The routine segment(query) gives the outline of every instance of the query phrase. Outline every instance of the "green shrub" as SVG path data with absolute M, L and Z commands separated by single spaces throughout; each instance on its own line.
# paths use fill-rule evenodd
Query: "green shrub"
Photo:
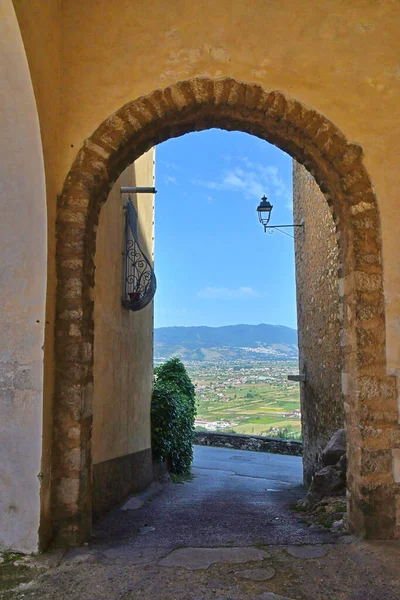
M 153 458 L 157 461 L 167 461 L 172 472 L 177 474 L 188 473 L 193 457 L 192 443 L 194 434 L 194 421 L 196 412 L 195 403 L 195 389 L 182 362 L 177 358 L 173 358 L 155 369 L 155 380 L 151 408 L 152 442 Z

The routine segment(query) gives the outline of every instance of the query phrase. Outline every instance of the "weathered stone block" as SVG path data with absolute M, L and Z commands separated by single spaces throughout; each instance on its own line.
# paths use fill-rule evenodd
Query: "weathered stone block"
M 372 450 L 364 448 L 361 453 L 361 475 L 382 474 L 386 474 L 391 473 L 392 465 L 392 457 L 389 450 Z
M 374 292 L 382 290 L 382 278 L 381 274 L 371 274 L 363 272 L 357 271 L 354 274 L 356 289 L 360 291 Z
M 64 355 L 65 359 L 69 361 L 73 361 L 78 360 L 85 363 L 90 362 L 92 359 L 93 348 L 91 342 L 75 342 L 77 343 L 69 344 L 64 347 Z
M 362 490 L 362 495 L 359 501 L 362 512 L 364 516 L 364 536 L 371 539 L 389 539 L 393 538 L 396 525 L 396 499 L 390 486 L 380 486 L 374 489 L 368 489 Z
M 59 222 L 67 225 L 70 224 L 74 224 L 75 226 L 80 225 L 83 227 L 85 225 L 87 218 L 87 211 L 82 209 L 79 205 L 80 211 L 77 206 L 77 208 L 63 208 L 59 210 L 58 215 Z
M 341 429 L 336 431 L 322 452 L 322 462 L 324 466 L 335 465 L 340 460 L 342 456 L 346 454 L 346 433 L 345 429 Z
M 70 271 L 74 272 L 79 271 L 77 272 L 82 271 L 83 265 L 83 260 L 80 258 L 67 258 L 60 260 L 59 264 L 61 268 L 70 270 Z
M 394 377 L 387 377 L 383 378 L 363 376 L 359 378 L 358 385 L 358 397 L 361 399 L 397 399 L 396 381 Z

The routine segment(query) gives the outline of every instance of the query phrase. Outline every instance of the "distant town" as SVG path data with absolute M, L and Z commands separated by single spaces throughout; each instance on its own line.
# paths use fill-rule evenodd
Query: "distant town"
M 208 361 L 183 361 L 196 388 L 197 404 L 197 416 L 195 424 L 197 430 L 219 431 L 296 439 L 301 439 L 301 419 L 299 389 L 299 384 L 287 380 L 288 374 L 298 374 L 298 360 L 274 360 L 271 355 L 269 360 L 265 360 L 265 348 L 251 349 L 253 353 L 258 350 L 264 355 L 261 360 L 247 359 Z M 164 362 L 158 358 L 157 363 Z
M 155 364 L 160 364 L 172 356 L 178 356 L 185 365 L 196 387 L 197 405 L 197 416 L 195 425 L 197 430 L 218 431 L 296 439 L 301 439 L 301 420 L 299 384 L 288 380 L 288 374 L 298 374 L 297 331 L 287 327 L 264 324 L 254 325 L 241 325 L 207 327 L 203 326 L 159 328 L 155 330 Z

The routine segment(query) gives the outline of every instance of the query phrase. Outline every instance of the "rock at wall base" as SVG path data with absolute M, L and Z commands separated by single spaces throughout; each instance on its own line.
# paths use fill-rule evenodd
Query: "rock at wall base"
M 308 494 L 310 498 L 314 502 L 328 496 L 338 495 L 345 493 L 345 489 L 346 485 L 341 470 L 334 466 L 330 465 L 318 471 L 315 475 Z
M 338 429 L 334 434 L 322 452 L 322 461 L 324 468 L 332 465 L 336 465 L 343 455 L 344 456 L 346 453 L 346 434 L 345 429 Z

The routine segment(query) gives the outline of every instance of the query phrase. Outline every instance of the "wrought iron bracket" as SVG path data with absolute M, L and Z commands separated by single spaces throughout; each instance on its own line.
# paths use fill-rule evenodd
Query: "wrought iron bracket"
M 273 225 L 270 225 L 264 224 L 264 232 L 266 233 L 268 229 L 270 234 L 274 232 L 270 230 L 278 229 L 277 230 L 292 238 L 294 238 L 295 237 L 285 232 L 281 231 L 282 228 L 294 228 L 298 227 L 303 229 L 304 232 L 305 228 L 305 224 L 303 219 L 302 222 L 298 224 Z
M 124 259 L 124 275 L 123 286 L 122 305 L 126 308 L 133 311 L 138 311 L 146 307 L 154 297 L 157 286 L 156 277 L 152 265 L 140 246 L 138 234 L 138 216 L 130 195 L 125 206 L 125 244 Z

